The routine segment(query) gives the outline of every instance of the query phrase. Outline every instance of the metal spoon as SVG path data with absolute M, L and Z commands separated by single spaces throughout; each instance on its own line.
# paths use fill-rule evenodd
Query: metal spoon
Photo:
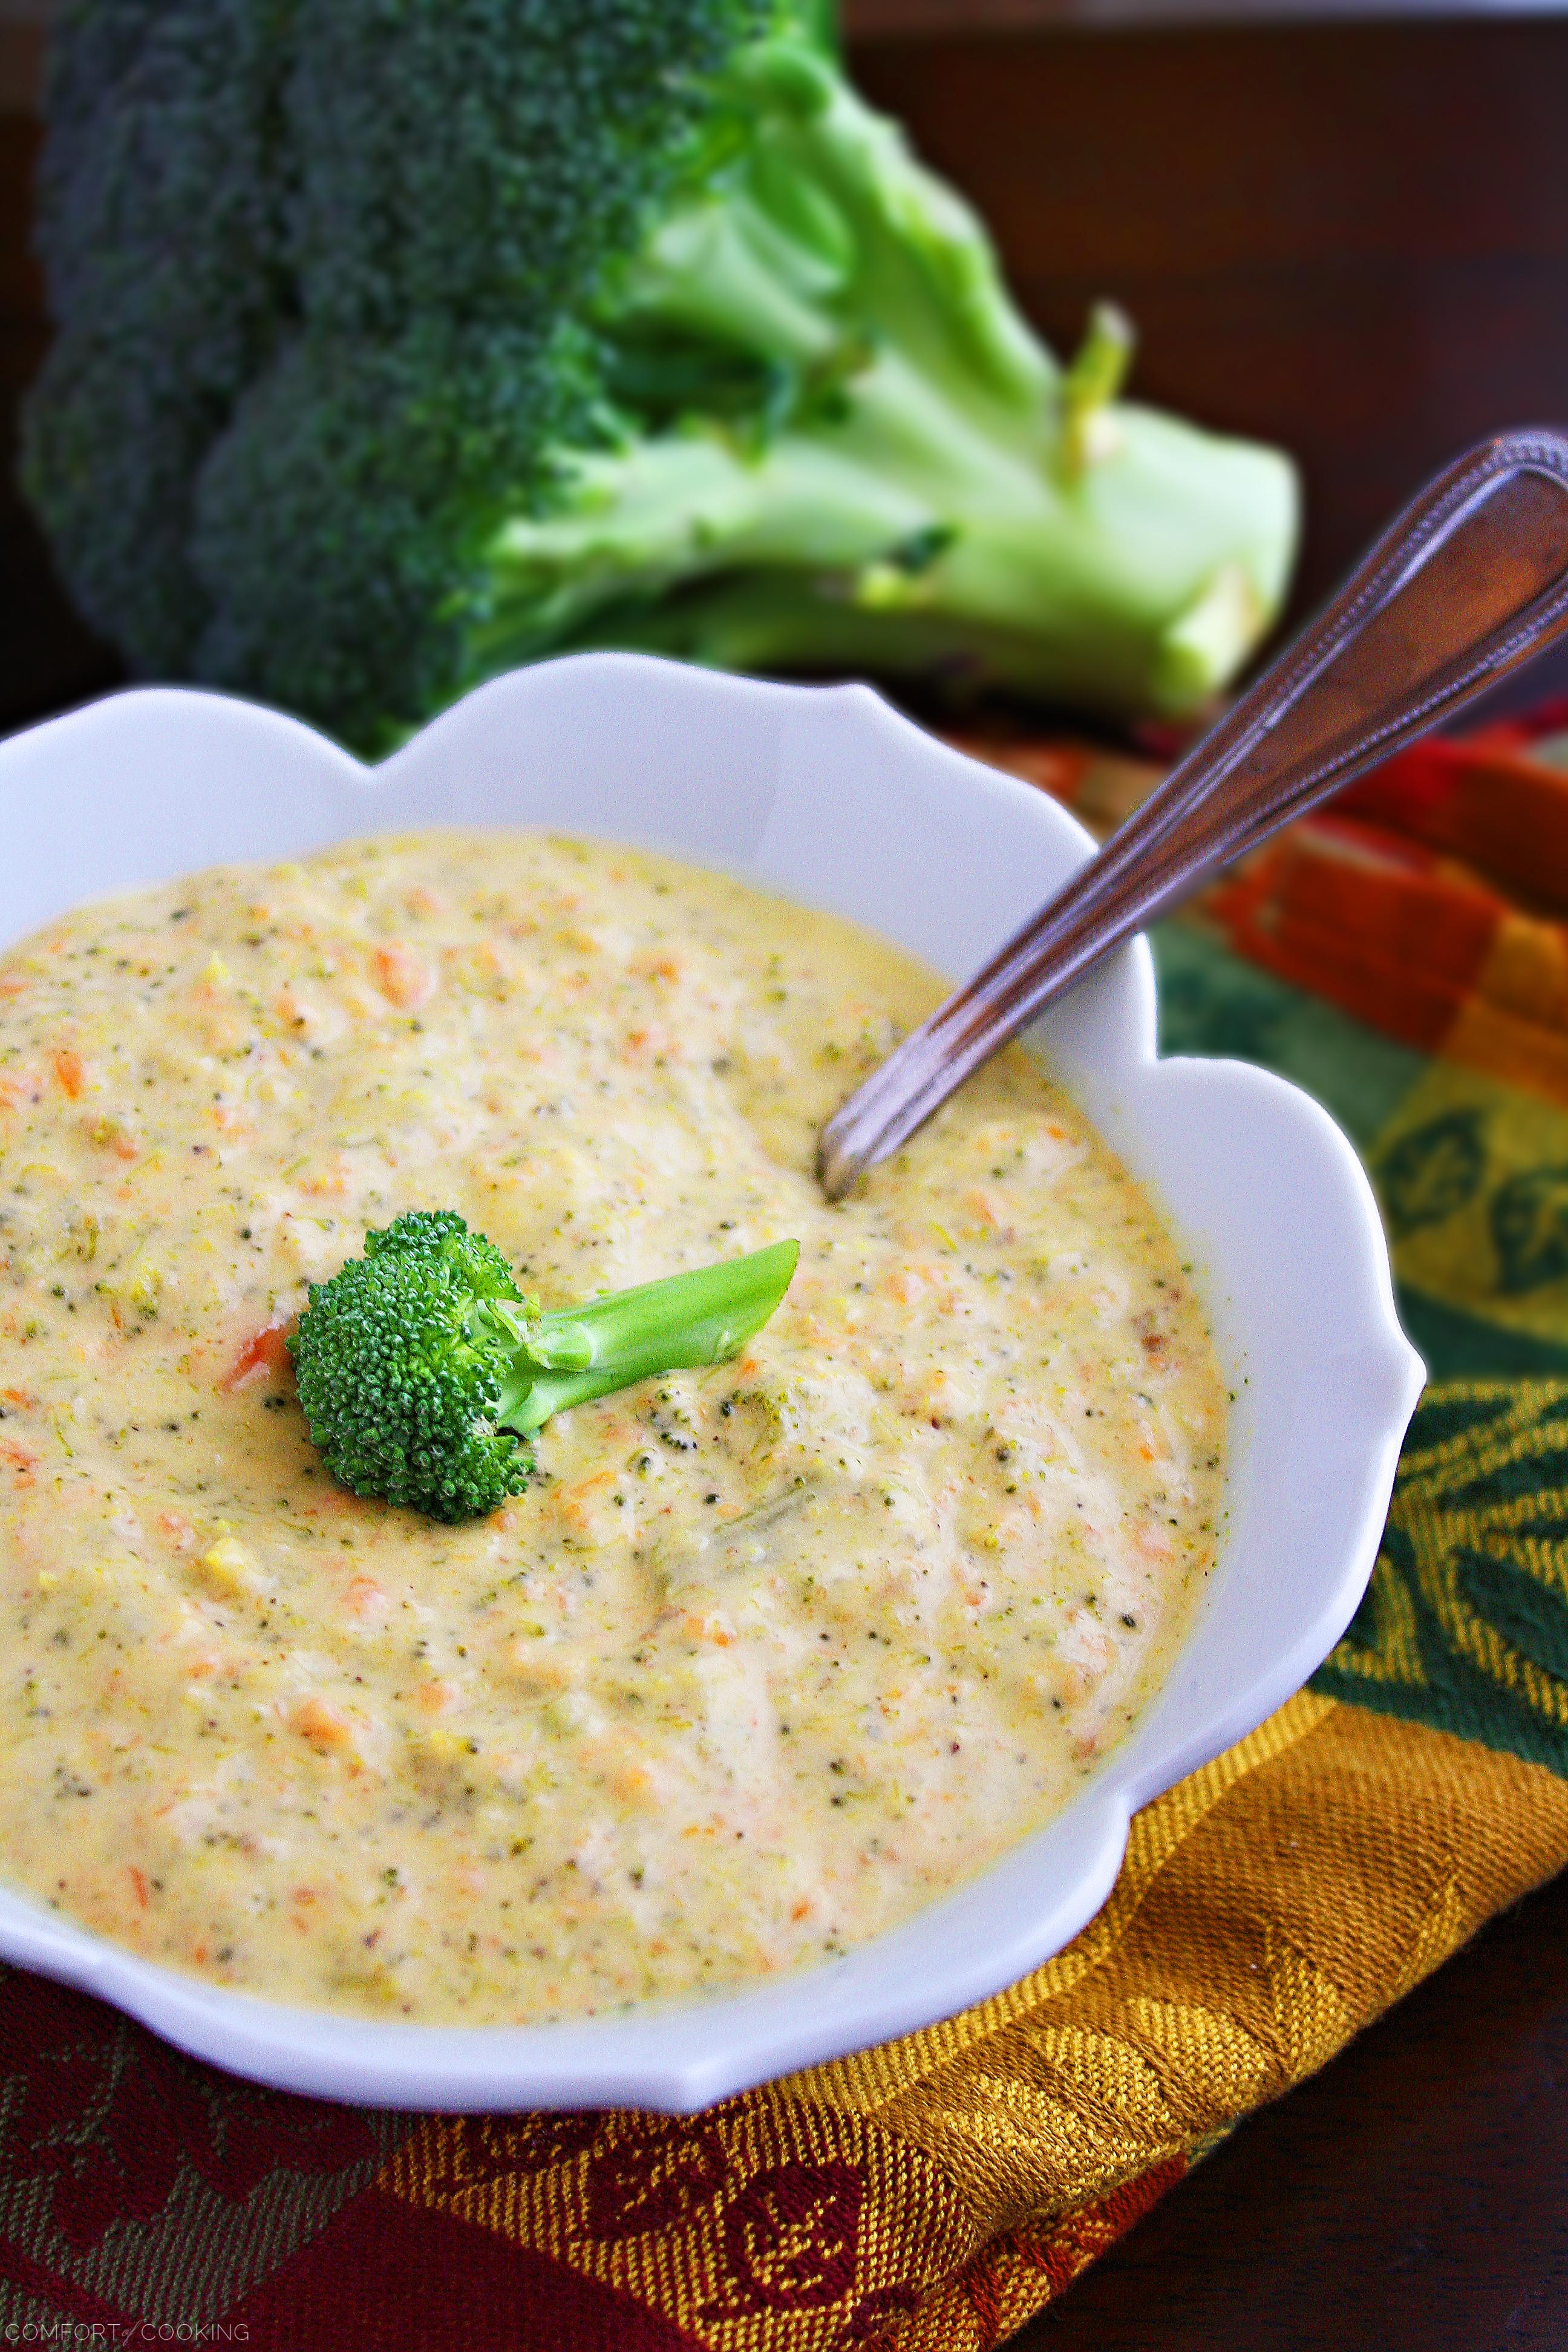
M 1436 476 L 1375 543 L 1336 597 L 1058 894 L 888 1058 L 826 1123 L 819 1147 L 818 1177 L 832 1199 L 916 1131 L 974 1070 L 1114 948 L 1219 869 L 1454 711 L 1568 630 L 1568 435 L 1526 428 L 1486 440 Z

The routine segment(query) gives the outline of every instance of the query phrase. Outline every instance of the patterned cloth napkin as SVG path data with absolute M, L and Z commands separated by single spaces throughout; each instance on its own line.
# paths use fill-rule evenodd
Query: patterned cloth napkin
M 1319 2066 L 1495 1913 L 1568 1861 L 1568 768 L 1558 765 L 1557 713 L 1534 727 L 1415 751 L 1258 856 L 1161 939 L 1166 1050 L 1250 1055 L 1288 1073 L 1324 1100 L 1364 1151 L 1386 1206 L 1406 1323 L 1431 1366 L 1371 1591 L 1348 1635 L 1311 1685 L 1249 1738 L 1140 1815 L 1114 1894 L 1075 1945 L 1016 1987 L 951 2022 L 678 2120 L 635 2113 L 416 2117 L 334 2107 L 264 2092 L 184 2059 L 93 2001 L 13 1970 L 0 2009 L 0 2342 L 229 2342 L 312 2352 L 368 2342 L 535 2352 L 983 2352 L 1051 2299 L 1250 2109 Z M 1065 746 L 988 750 L 1107 823 L 1146 786 L 1150 772 Z

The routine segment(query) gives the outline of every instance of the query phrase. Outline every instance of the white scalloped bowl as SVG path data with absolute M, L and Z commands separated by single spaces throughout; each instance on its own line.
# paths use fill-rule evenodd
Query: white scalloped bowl
M 134 1957 L 16 1896 L 0 1893 L 0 1956 L 93 1991 L 201 2057 L 284 2089 L 388 2105 L 456 2109 L 621 2105 L 689 2111 L 763 2079 L 913 2030 L 994 1993 L 1060 1949 L 1094 1915 L 1116 1879 L 1131 1812 L 1247 1733 L 1297 1689 L 1339 1639 L 1367 1582 L 1422 1366 L 1397 1326 L 1379 1215 L 1357 1156 L 1321 1108 L 1278 1077 L 1242 1064 L 1156 1058 L 1153 966 L 1140 939 L 1046 1017 L 1030 1040 L 1159 1203 L 1190 1254 L 1237 1401 L 1228 1440 L 1226 1531 L 1220 1561 L 1175 1666 L 1123 1742 L 1060 1817 L 918 1917 L 836 1961 L 699 2002 L 560 2025 L 459 2029 L 347 2019 L 226 1991 Z M 125 692 L 0 743 L 0 939 L 16 939 L 72 905 L 219 862 L 282 858 L 371 831 L 441 824 L 542 825 L 616 838 L 712 866 L 875 929 L 955 979 L 974 968 L 1092 848 L 1087 834 L 1047 796 L 944 749 L 860 688 L 802 688 L 737 679 L 632 656 L 592 654 L 516 673 L 475 691 L 374 772 L 290 718 L 219 696 L 160 688 Z

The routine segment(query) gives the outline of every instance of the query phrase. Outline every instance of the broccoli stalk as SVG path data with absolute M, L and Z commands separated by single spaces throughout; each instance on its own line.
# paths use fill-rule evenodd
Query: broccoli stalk
M 671 1370 L 705 1367 L 731 1356 L 768 1320 L 784 1295 L 798 1260 L 799 1244 L 789 1240 L 730 1261 L 658 1279 L 563 1310 L 541 1315 L 535 1301 L 489 1300 L 485 1307 L 510 1362 L 496 1419 L 500 1425 L 530 1436 L 555 1413 Z
M 486 1514 L 528 1485 L 532 1458 L 516 1441 L 531 1437 L 553 1414 L 665 1371 L 710 1365 L 733 1353 L 768 1320 L 785 1294 L 799 1255 L 794 1241 L 548 1313 L 521 1290 L 502 1253 L 453 1213 L 411 1212 L 366 1236 L 365 1253 L 311 1292 L 289 1344 L 310 1433 L 334 1477 L 356 1493 L 410 1507 L 446 1522 Z
M 54 39 L 41 207 L 43 253 L 60 330 L 30 404 L 26 479 L 81 606 L 145 674 L 194 676 L 289 704 L 367 748 L 384 743 L 468 685 L 521 660 L 586 645 L 631 645 L 733 667 L 868 671 L 969 688 L 994 683 L 1113 711 L 1190 707 L 1231 676 L 1280 605 L 1295 537 L 1294 475 L 1277 453 L 1206 435 L 1120 397 L 1131 337 L 1108 309 L 1064 370 L 1014 308 L 980 222 L 849 87 L 820 0 L 73 0 Z
M 464 646 L 472 677 L 564 646 L 628 645 L 736 669 L 861 669 L 964 687 L 994 685 L 1114 711 L 1188 709 L 1230 677 L 1280 606 L 1294 541 L 1294 478 L 1274 452 L 1211 437 L 1118 397 L 1131 353 L 1127 321 L 1102 305 L 1072 366 L 1062 372 L 1011 307 L 983 227 L 910 153 L 897 129 L 868 110 L 832 65 L 800 42 L 779 39 L 742 51 L 716 92 L 710 132 L 723 159 L 663 215 L 594 314 L 611 353 L 607 384 L 627 420 L 618 442 L 563 459 L 563 487 L 542 513 L 509 517 L 487 551 L 489 614 L 470 622 Z

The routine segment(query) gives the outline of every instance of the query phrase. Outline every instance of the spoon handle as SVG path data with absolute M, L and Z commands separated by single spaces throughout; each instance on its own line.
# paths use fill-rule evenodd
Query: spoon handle
M 818 1176 L 832 1199 L 911 1135 L 973 1071 L 1111 950 L 1222 867 L 1454 711 L 1568 630 L 1568 436 L 1546 429 L 1506 432 L 1480 444 L 1436 476 L 1374 544 L 1337 595 L 1066 887 L 883 1063 L 826 1123 L 819 1148 Z

